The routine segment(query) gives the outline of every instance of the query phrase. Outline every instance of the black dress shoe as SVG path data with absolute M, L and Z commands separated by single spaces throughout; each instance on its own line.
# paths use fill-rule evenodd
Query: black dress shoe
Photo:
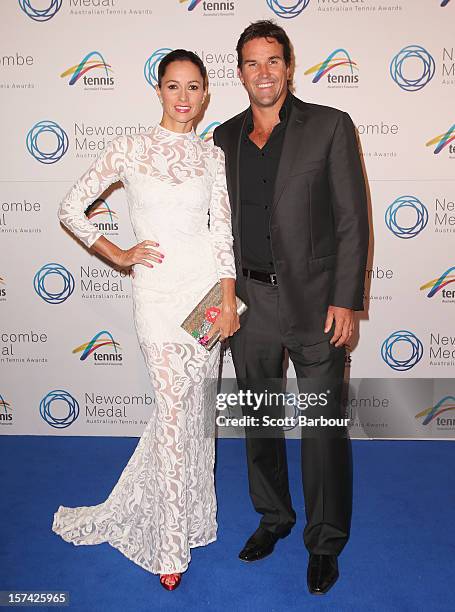
M 277 535 L 261 527 L 260 526 L 247 541 L 244 547 L 239 554 L 239 558 L 244 561 L 249 562 L 260 560 L 271 554 L 278 539 L 285 537 L 291 532 L 289 530 L 283 534 Z
M 307 573 L 307 581 L 309 592 L 313 594 L 324 594 L 331 588 L 339 576 L 338 569 L 337 555 L 310 554 Z

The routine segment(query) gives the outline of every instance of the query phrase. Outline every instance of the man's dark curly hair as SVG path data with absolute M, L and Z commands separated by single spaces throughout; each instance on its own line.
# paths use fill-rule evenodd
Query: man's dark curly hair
M 238 62 L 238 67 L 241 68 L 243 59 L 242 56 L 242 50 L 245 44 L 250 41 L 257 38 L 272 38 L 274 39 L 283 46 L 283 54 L 285 62 L 288 67 L 291 65 L 291 46 L 290 41 L 285 31 L 271 20 L 259 20 L 249 25 L 241 34 L 236 47 Z

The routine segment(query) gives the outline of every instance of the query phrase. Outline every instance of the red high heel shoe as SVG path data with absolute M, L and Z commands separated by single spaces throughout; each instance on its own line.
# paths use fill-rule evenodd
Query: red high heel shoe
M 175 590 L 180 585 L 181 581 L 181 574 L 177 573 L 172 573 L 174 574 L 166 574 L 160 575 L 160 583 L 166 590 L 171 591 Z M 167 582 L 166 582 L 169 578 L 173 578 L 174 580 L 173 584 L 167 584 Z

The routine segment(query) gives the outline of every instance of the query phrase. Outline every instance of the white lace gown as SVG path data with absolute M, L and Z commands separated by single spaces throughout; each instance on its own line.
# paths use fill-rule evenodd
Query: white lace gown
M 150 269 L 137 263 L 132 284 L 134 323 L 156 397 L 153 411 L 135 450 L 108 498 L 98 505 L 72 508 L 60 506 L 54 516 L 52 530 L 67 541 L 79 546 L 107 542 L 144 569 L 155 574 L 186 571 L 191 557 L 190 548 L 207 544 L 217 539 L 216 500 L 214 486 L 214 436 L 207 434 L 215 417 L 213 386 L 207 389 L 206 381 L 218 375 L 219 345 L 209 353 L 180 328 L 180 324 L 212 285 L 220 278 L 235 278 L 230 208 L 227 194 L 223 151 L 210 143 L 202 142 L 194 133 L 178 134 L 158 125 L 148 134 L 117 137 L 72 188 L 60 205 L 59 218 L 85 245 L 91 246 L 102 233 L 84 215 L 85 210 L 111 183 L 121 180 L 125 187 L 132 225 L 137 241 L 152 240 L 159 243 L 157 249 L 164 254 L 164 261 Z

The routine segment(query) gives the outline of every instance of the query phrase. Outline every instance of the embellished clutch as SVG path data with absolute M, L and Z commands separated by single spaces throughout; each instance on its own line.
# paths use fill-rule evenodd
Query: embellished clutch
M 207 293 L 182 323 L 181 327 L 191 335 L 200 344 L 205 348 L 210 351 L 215 345 L 220 338 L 220 334 L 219 330 L 213 334 L 209 339 L 207 335 L 220 312 L 222 299 L 221 283 L 219 280 Z M 237 312 L 239 316 L 247 310 L 247 306 L 241 299 L 236 296 Z

